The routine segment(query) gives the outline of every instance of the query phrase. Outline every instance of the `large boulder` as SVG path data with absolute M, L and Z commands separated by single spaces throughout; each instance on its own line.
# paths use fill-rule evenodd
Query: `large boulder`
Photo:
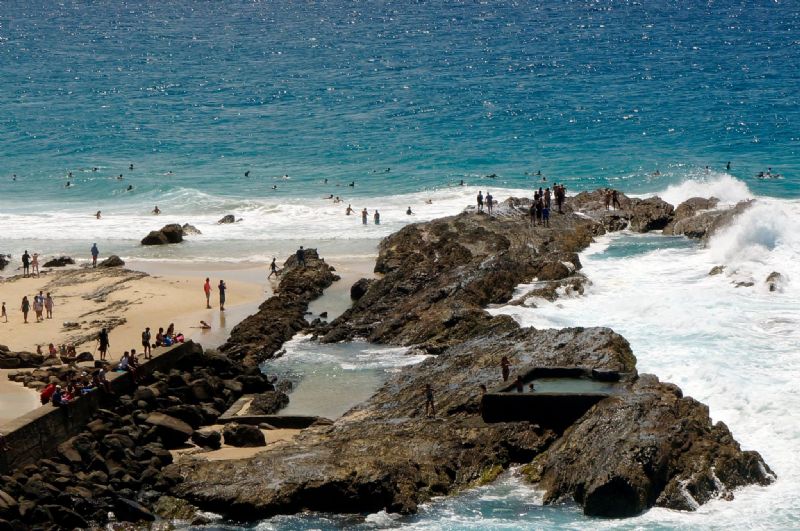
M 169 224 L 163 227 L 161 231 L 165 236 L 169 243 L 179 243 L 183 241 L 183 229 L 181 225 L 177 224 Z
M 114 512 L 117 518 L 120 520 L 128 522 L 151 522 L 155 520 L 155 516 L 146 508 L 137 502 L 129 499 L 120 497 L 116 499 L 114 506 Z
M 99 267 L 107 268 L 114 267 L 121 267 L 125 265 L 125 263 L 119 256 L 115 255 L 111 255 L 110 257 L 106 259 L 99 263 Z
M 205 429 L 196 430 L 191 437 L 192 442 L 203 448 L 218 449 L 221 447 L 221 436 L 220 432 L 210 428 L 203 428 Z
M 75 261 L 71 257 L 65 256 L 60 256 L 62 257 L 57 257 L 50 260 L 44 263 L 42 267 L 48 268 L 57 267 L 64 267 L 68 265 L 74 265 Z
M 235 223 L 235 216 L 231 214 L 227 214 L 229 215 L 226 215 L 218 221 L 218 224 L 230 224 Z
M 10 255 L 6 255 L 0 254 L 0 270 L 4 270 L 6 266 L 10 263 L 9 261 L 11 257 Z
M 141 244 L 146 246 L 159 245 L 163 245 L 170 244 L 166 236 L 162 231 L 158 230 L 159 231 L 152 231 L 146 236 L 141 240 Z
M 661 230 L 669 224 L 673 216 L 674 207 L 657 196 L 641 200 L 631 200 L 630 215 L 630 222 L 629 226 L 632 231 L 642 233 L 654 230 Z
M 272 415 L 289 405 L 289 396 L 280 391 L 268 391 L 255 396 L 254 396 L 250 404 L 250 412 L 257 414 Z
M 238 447 L 258 447 L 266 445 L 266 440 L 263 434 L 259 428 L 255 426 L 233 423 L 226 425 L 223 431 L 224 442 L 228 445 Z
M 694 217 L 700 212 L 710 210 L 716 207 L 719 201 L 716 197 L 708 198 L 694 197 L 685 201 L 676 207 L 673 218 L 663 230 L 663 233 L 668 235 L 681 234 L 684 232 L 675 232 L 675 225 L 682 221 Z
M 183 421 L 162 413 L 152 413 L 145 419 L 145 423 L 153 426 L 154 430 L 156 436 L 161 439 L 162 443 L 166 448 L 171 449 L 177 448 L 183 445 L 191 436 L 194 430 L 190 425 Z

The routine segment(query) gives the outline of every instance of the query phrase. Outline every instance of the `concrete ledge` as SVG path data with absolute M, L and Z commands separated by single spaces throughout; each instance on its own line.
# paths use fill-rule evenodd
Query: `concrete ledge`
M 237 415 L 252 399 L 254 395 L 245 395 L 240 398 L 216 420 L 220 424 L 224 424 L 236 422 L 240 424 L 257 425 L 264 423 L 268 424 L 274 428 L 283 429 L 305 429 L 316 423 L 321 423 L 332 424 L 332 421 L 324 417 L 293 415 L 255 415 L 249 414 Z
M 58 445 L 83 431 L 86 424 L 100 408 L 112 405 L 118 395 L 128 393 L 134 389 L 135 385 L 130 374 L 112 372 L 107 376 L 113 395 L 98 390 L 82 396 L 61 407 L 55 407 L 50 404 L 44 405 L 0 427 L 0 431 L 5 437 L 8 450 L 0 452 L 0 473 L 6 474 L 19 467 L 34 463 L 40 459 L 54 454 Z M 139 373 L 148 375 L 155 371 L 166 372 L 185 356 L 192 353 L 202 352 L 202 346 L 191 341 L 168 348 L 158 352 L 156 357 L 141 364 Z

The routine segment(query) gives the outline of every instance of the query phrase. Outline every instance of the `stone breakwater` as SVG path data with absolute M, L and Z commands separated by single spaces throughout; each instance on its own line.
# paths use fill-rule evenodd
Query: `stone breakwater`
M 772 483 L 774 476 L 757 451 L 743 451 L 722 422 L 711 422 L 707 407 L 652 375 L 637 374 L 635 357 L 625 339 L 607 328 L 572 328 L 552 331 L 520 327 L 507 316 L 492 316 L 483 310 L 488 305 L 510 302 L 518 285 L 538 278 L 556 296 L 559 288 L 580 290 L 583 282 L 578 255 L 598 234 L 627 227 L 640 232 L 665 229 L 675 222 L 676 208 L 659 199 L 630 199 L 621 195 L 622 210 L 606 211 L 599 191 L 568 199 L 564 215 L 553 214 L 550 228 L 533 227 L 528 216 L 529 200 L 511 198 L 498 207 L 493 217 L 472 212 L 407 227 L 381 242 L 376 269 L 383 277 L 361 283 L 358 301 L 332 324 L 319 324 L 313 329 L 320 341 L 339 341 L 363 337 L 375 342 L 407 346 L 437 355 L 392 377 L 377 393 L 329 426 L 312 427 L 278 448 L 270 448 L 249 459 L 227 462 L 204 462 L 187 458 L 168 470 L 181 479 L 170 490 L 175 495 L 236 520 L 251 520 L 306 510 L 361 513 L 383 510 L 408 514 L 434 496 L 453 493 L 489 481 L 513 464 L 525 464 L 524 474 L 544 490 L 546 504 L 573 499 L 588 515 L 631 516 L 655 506 L 689 511 L 714 498 L 730 498 L 737 486 Z M 524 422 L 483 423 L 479 386 L 500 383 L 500 361 L 507 356 L 516 374 L 532 367 L 575 367 L 627 374 L 617 393 L 597 403 L 565 430 Z M 429 383 L 434 391 L 436 416 L 424 416 L 424 389 Z M 260 341 L 254 335 L 248 348 L 257 353 Z M 263 342 L 267 351 L 275 348 L 272 335 Z M 704 214 L 695 208 L 686 219 Z

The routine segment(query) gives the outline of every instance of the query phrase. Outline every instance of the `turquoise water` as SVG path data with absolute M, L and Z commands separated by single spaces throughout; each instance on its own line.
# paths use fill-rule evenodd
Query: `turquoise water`
M 381 514 L 368 516 L 362 528 L 407 526 L 424 529 L 800 527 L 800 471 L 793 454 L 799 444 L 796 349 L 800 319 L 796 282 L 800 257 L 796 226 L 800 213 L 800 89 L 800 3 L 787 1 L 499 1 L 390 2 L 386 1 L 214 2 L 0 1 L 0 252 L 86 255 L 92 242 L 125 258 L 189 260 L 265 260 L 286 255 L 299 244 L 318 247 L 324 255 L 371 255 L 378 240 L 408 223 L 459 212 L 482 189 L 498 197 L 529 192 L 536 170 L 574 191 L 610 185 L 632 194 L 658 193 L 674 204 L 694 195 L 715 195 L 727 202 L 757 196 L 762 204 L 704 250 L 682 240 L 630 235 L 601 242 L 581 258 L 592 284 L 587 297 L 532 309 L 505 309 L 522 322 L 543 326 L 611 325 L 629 339 L 643 369 L 658 373 L 710 405 L 713 418 L 724 420 L 744 447 L 761 450 L 780 478 L 773 487 L 742 489 L 734 502 L 712 502 L 693 515 L 655 509 L 630 522 L 586 520 L 574 507 L 542 507 L 538 495 L 512 475 L 495 485 L 423 506 L 418 516 L 397 520 Z M 167 222 L 193 223 L 204 233 L 179 246 L 145 250 L 138 239 Z M 259 528 L 335 528 L 353 524 L 354 520 L 314 515 L 273 519 Z M 343 211 L 347 204 L 381 212 L 382 225 L 364 225 Z M 786 273 L 786 285 L 775 295 L 760 288 L 772 269 Z M 725 276 L 706 277 L 710 266 L 729 263 Z M 243 222 L 219 227 L 215 221 L 230 212 Z M 754 176 L 770 167 L 782 178 L 763 180 Z M 737 281 L 755 281 L 753 292 L 734 287 Z M 321 198 L 330 194 L 344 198 L 340 205 Z M 164 213 L 157 218 L 148 213 L 156 203 Z

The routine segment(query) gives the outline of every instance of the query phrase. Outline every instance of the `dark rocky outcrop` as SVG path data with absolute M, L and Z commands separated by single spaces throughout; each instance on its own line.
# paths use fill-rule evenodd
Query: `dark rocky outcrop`
M 268 391 L 254 396 L 250 404 L 250 413 L 257 415 L 272 415 L 289 405 L 289 396 L 280 391 Z
M 10 263 L 11 255 L 0 254 L 0 271 L 4 270 L 6 266 Z
M 698 207 L 712 205 L 711 200 L 704 200 L 700 198 L 694 198 L 680 205 L 683 206 L 692 201 L 691 205 L 684 207 L 682 219 L 676 218 L 674 223 L 663 230 L 665 234 L 681 235 L 706 242 L 714 234 L 722 228 L 730 225 L 735 218 L 751 207 L 754 201 L 742 201 L 732 208 L 717 209 L 713 210 L 703 209 Z
M 60 267 L 64 267 L 68 265 L 74 265 L 75 261 L 70 257 L 64 256 L 60 256 L 62 257 L 57 257 L 50 260 L 44 263 L 42 267 L 47 268 Z
M 309 302 L 321 295 L 324 290 L 339 278 L 318 254 L 315 249 L 306 249 L 305 254 L 305 267 L 299 266 L 296 256 L 289 257 L 284 264 L 278 285 L 274 291 L 274 295 L 260 305 L 257 313 L 246 318 L 233 329 L 227 342 L 219 348 L 225 354 L 235 360 L 242 360 L 249 365 L 254 365 L 273 356 L 294 334 L 308 326 L 305 316 Z
M 770 292 L 779 291 L 781 288 L 784 281 L 783 275 L 779 272 L 773 271 L 767 277 L 765 281 L 768 287 Z
M 588 515 L 631 516 L 654 505 L 684 510 L 745 484 L 766 484 L 773 480 L 768 467 L 756 452 L 743 452 L 722 423 L 712 424 L 705 406 L 683 395 L 678 388 L 649 375 L 637 376 L 633 354 L 624 338 L 604 328 L 522 329 L 509 316 L 490 316 L 482 307 L 510 300 L 516 286 L 540 275 L 557 278 L 580 266 L 576 253 L 607 227 L 602 220 L 583 214 L 554 215 L 552 229 L 532 228 L 524 214 L 525 202 L 517 200 L 499 205 L 497 217 L 469 213 L 406 227 L 382 242 L 375 270 L 385 275 L 370 284 L 365 294 L 336 321 L 317 330 L 325 342 L 364 337 L 373 341 L 407 346 L 436 355 L 391 377 L 377 393 L 329 426 L 313 426 L 279 447 L 268 447 L 253 458 L 222 463 L 188 459 L 169 468 L 183 479 L 171 491 L 200 507 L 245 520 L 308 510 L 361 513 L 379 511 L 410 513 L 427 500 L 490 480 L 514 463 L 528 463 L 527 476 L 545 489 L 548 503 L 573 498 Z M 509 357 L 515 374 L 531 367 L 577 367 L 602 374 L 625 373 L 617 394 L 599 401 L 563 432 L 525 422 L 482 422 L 479 384 L 499 385 L 501 358 Z M 636 225 L 645 231 L 655 228 L 671 216 L 671 207 L 658 200 L 625 200 L 636 210 Z M 424 385 L 434 387 L 436 418 L 425 417 Z M 687 485 L 692 499 L 682 494 Z
M 351 299 L 356 301 L 360 299 L 367 291 L 370 285 L 373 281 L 373 279 L 361 278 L 352 285 L 350 289 L 350 295 Z
M 722 265 L 718 265 L 713 267 L 712 268 L 707 275 L 711 276 L 718 275 L 724 272 L 726 266 Z
M 121 267 L 125 265 L 125 263 L 119 256 L 115 255 L 111 255 L 111 256 L 104 260 L 99 263 L 98 267 L 106 268 Z
M 187 223 L 182 226 L 182 232 L 183 236 L 200 235 L 202 234 L 202 232 L 194 226 L 190 224 Z
M 701 212 L 713 209 L 718 205 L 719 200 L 715 198 L 707 198 L 695 197 L 687 200 L 676 207 L 673 218 L 670 222 L 663 230 L 664 234 L 669 235 L 684 234 L 680 228 L 676 233 L 675 227 L 678 223 L 695 216 Z
M 224 216 L 216 223 L 221 224 L 230 224 L 235 223 L 236 220 L 234 215 L 230 214 Z
M 40 354 L 28 352 L 11 352 L 7 350 L 0 350 L 0 368 L 4 369 L 27 368 L 36 368 L 41 366 L 44 361 L 44 356 Z
M 141 245 L 161 245 L 179 243 L 183 241 L 184 229 L 178 224 L 169 224 L 156 231 L 151 231 L 146 237 L 141 240 Z
M 250 425 L 233 423 L 229 423 L 224 428 L 222 434 L 225 444 L 237 447 L 258 447 L 266 445 L 266 440 L 263 433 L 258 427 Z

